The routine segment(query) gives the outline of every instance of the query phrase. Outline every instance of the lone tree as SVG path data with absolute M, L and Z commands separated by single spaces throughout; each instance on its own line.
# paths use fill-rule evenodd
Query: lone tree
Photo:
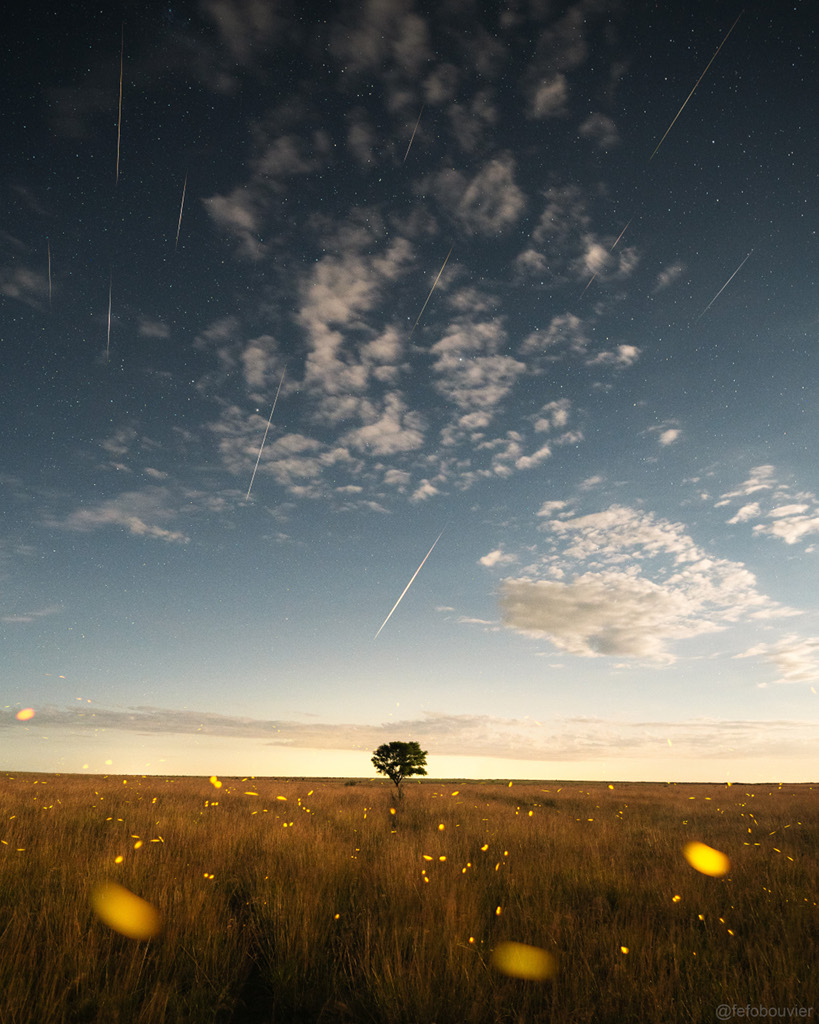
M 415 775 L 428 775 L 425 768 L 427 751 L 422 751 L 418 742 L 414 741 L 409 742 L 393 741 L 378 747 L 374 752 L 372 762 L 378 772 L 387 775 L 397 787 L 399 798 L 402 798 L 401 783 L 405 777 Z

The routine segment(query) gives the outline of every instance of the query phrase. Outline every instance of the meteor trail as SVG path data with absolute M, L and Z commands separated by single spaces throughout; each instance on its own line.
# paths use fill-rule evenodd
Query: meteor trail
M 452 246 L 439 272 L 423 306 L 410 332 L 409 338 L 411 338 L 414 331 L 417 326 L 441 276 L 448 260 L 454 247 Z
M 424 107 L 423 104 L 419 113 L 418 117 L 404 157 L 401 163 L 405 162 L 409 152 L 420 122 L 421 117 L 423 112 Z
M 651 161 L 690 99 L 696 89 L 700 83 L 741 17 L 745 10 L 742 10 L 725 36 L 706 67 L 677 113 L 663 136 L 649 159 Z
M 47 240 L 48 264 L 48 281 L 49 299 L 49 303 L 51 306 L 52 294 L 52 286 L 51 263 L 50 240 Z
M 187 180 L 187 172 L 184 181 L 180 209 L 178 225 L 176 236 L 175 249 L 178 247 L 178 242 L 185 199 Z
M 400 603 L 409 588 L 412 584 L 442 535 L 444 531 L 442 530 L 411 578 L 393 607 L 375 635 L 374 640 L 376 639 Z
M 110 354 L 111 315 L 112 299 L 112 273 L 109 279 L 109 298 L 108 313 L 107 336 L 106 362 L 109 362 Z
M 122 99 L 123 75 L 124 45 L 124 26 L 123 24 L 121 35 L 121 54 L 120 71 L 119 94 L 119 108 L 118 121 L 117 144 L 116 179 L 118 185 L 120 154 L 121 119 Z
M 709 310 L 736 275 L 753 252 L 753 248 L 746 256 L 740 264 L 717 293 L 711 301 L 699 315 L 696 320 L 698 320 Z
M 611 253 L 625 233 L 633 218 L 631 218 L 613 244 L 609 251 Z M 581 298 L 598 274 L 599 271 L 596 271 L 589 280 L 581 293 Z
M 256 461 L 245 501 L 249 500 L 249 497 L 266 439 L 275 409 L 280 391 L 286 371 L 286 366 L 282 374 L 277 390 L 274 401 L 263 438 Z

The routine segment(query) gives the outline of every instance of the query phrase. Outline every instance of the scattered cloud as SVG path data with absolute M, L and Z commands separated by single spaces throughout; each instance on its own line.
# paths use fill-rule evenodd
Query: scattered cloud
M 577 133 L 595 143 L 600 149 L 607 150 L 612 148 L 618 144 L 620 140 L 616 125 L 612 119 L 601 113 L 592 113 L 580 126 Z
M 161 487 L 149 487 L 142 491 L 130 491 L 96 505 L 76 510 L 61 520 L 51 520 L 48 524 L 77 532 L 88 532 L 105 527 L 121 527 L 134 536 L 157 538 L 168 542 L 187 543 L 189 538 L 184 532 L 165 528 L 160 524 L 175 518 L 179 514 L 169 505 L 170 491 Z
M 478 560 L 481 565 L 488 567 L 516 562 L 519 558 L 513 554 L 504 554 L 501 548 L 492 550 Z
M 541 528 L 553 540 L 552 550 L 544 557 L 541 570 L 548 578 L 525 577 L 505 580 L 501 587 L 502 620 L 506 626 L 524 634 L 550 640 L 555 647 L 581 657 L 616 656 L 670 663 L 676 659 L 670 645 L 677 641 L 726 629 L 732 623 L 767 616 L 795 614 L 758 592 L 755 577 L 742 564 L 710 556 L 687 535 L 682 524 L 669 522 L 644 511 L 613 505 L 601 512 L 571 517 L 557 502 L 545 505 L 536 515 L 546 519 Z
M 793 719 L 767 721 L 694 718 L 679 720 L 642 720 L 577 716 L 552 716 L 547 722 L 532 718 L 424 711 L 419 717 L 375 724 L 320 722 L 311 713 L 309 721 L 255 718 L 145 706 L 116 709 L 97 705 L 70 707 L 40 706 L 37 710 L 38 728 L 56 731 L 111 733 L 123 732 L 168 736 L 221 736 L 243 741 L 257 740 L 274 747 L 305 749 L 370 751 L 383 741 L 384 731 L 417 737 L 421 745 L 437 755 L 499 757 L 520 760 L 568 761 L 667 756 L 670 740 L 676 758 L 736 759 L 738 750 L 745 757 L 807 758 L 814 754 L 819 737 L 819 722 Z M 10 710 L 0 714 L 0 728 L 20 728 Z
M 807 684 L 819 682 L 819 637 L 801 637 L 791 633 L 775 643 L 760 643 L 735 656 L 739 658 L 760 658 L 774 665 L 778 674 L 774 682 L 782 684 L 795 683 L 803 683 Z

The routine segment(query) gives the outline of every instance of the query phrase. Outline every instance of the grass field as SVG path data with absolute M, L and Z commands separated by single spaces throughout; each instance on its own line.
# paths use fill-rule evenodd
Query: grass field
M 819 863 L 819 786 L 556 783 L 405 782 L 402 801 L 388 781 L 223 779 L 219 789 L 206 779 L 1 773 L 0 786 L 0 1019 L 3 1023 L 102 1022 L 109 1024 L 316 1022 L 327 1024 L 428 1024 L 696 1022 L 760 1018 L 754 1007 L 778 1008 L 782 1020 L 819 1018 L 817 879 Z M 113 879 L 158 908 L 163 931 L 148 941 L 124 937 L 98 919 L 90 901 L 95 885 Z M 509 977 L 493 966 L 492 951 L 505 939 L 536 946 L 553 955 L 556 971 L 546 982 Z M 685 862 L 682 847 L 697 839 L 727 854 L 732 866 L 723 878 L 701 875 Z

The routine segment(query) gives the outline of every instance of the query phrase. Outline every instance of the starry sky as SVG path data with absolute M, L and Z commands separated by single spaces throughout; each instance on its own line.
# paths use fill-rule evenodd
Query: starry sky
M 20 771 L 372 776 L 371 750 L 392 738 L 420 741 L 432 776 L 721 781 L 815 781 L 819 715 L 819 555 L 817 199 L 819 132 L 809 98 L 817 80 L 817 27 L 808 2 L 692 2 L 389 0 L 311 4 L 255 0 L 201 0 L 197 3 L 61 6 L 40 17 L 10 15 L 2 71 L 0 330 L 3 351 L 0 767 Z

